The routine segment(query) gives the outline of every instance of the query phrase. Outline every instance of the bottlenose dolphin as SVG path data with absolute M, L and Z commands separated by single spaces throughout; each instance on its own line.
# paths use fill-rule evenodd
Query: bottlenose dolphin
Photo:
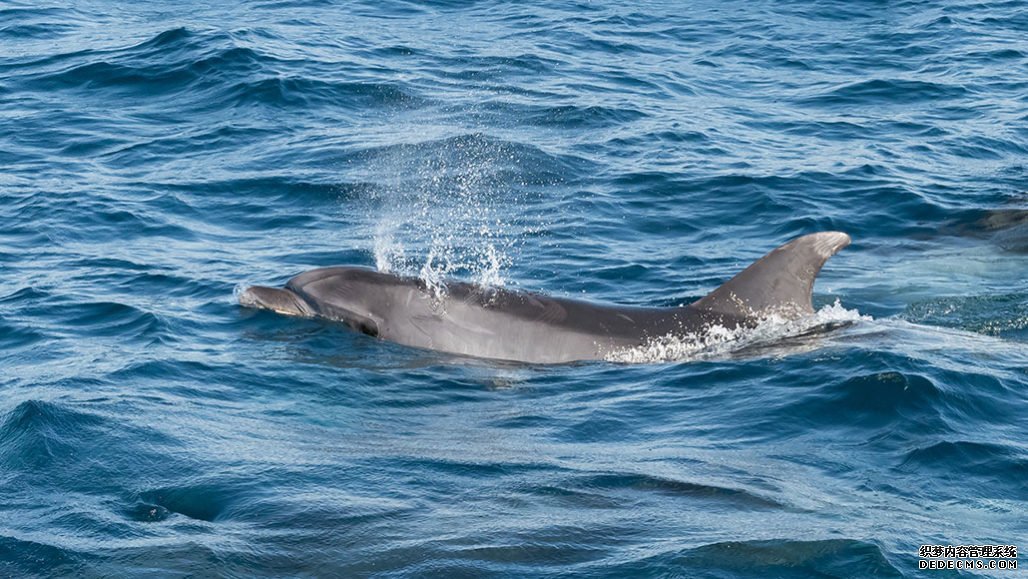
M 405 345 L 469 356 L 540 364 L 602 359 L 666 336 L 697 335 L 717 325 L 728 329 L 754 325 L 771 314 L 791 319 L 815 313 L 810 300 L 814 281 L 826 260 L 850 243 L 850 236 L 840 232 L 822 232 L 799 237 L 767 254 L 710 294 L 684 307 L 654 308 L 607 305 L 450 281 L 440 293 L 419 279 L 388 274 L 361 267 L 327 267 L 304 272 L 289 280 L 284 289 L 256 286 L 245 289 L 239 296 L 241 306 L 265 309 L 288 315 L 322 318 L 342 322 L 363 333 Z

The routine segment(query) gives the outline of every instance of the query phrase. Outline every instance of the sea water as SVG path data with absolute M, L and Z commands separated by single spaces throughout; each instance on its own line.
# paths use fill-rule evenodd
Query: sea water
M 942 576 L 919 568 L 920 545 L 1017 545 L 1028 550 L 1028 4 L 1022 2 L 501 2 L 483 1 L 23 2 L 0 3 L 0 575 L 13 577 L 694 576 Z M 797 326 L 781 320 L 748 333 L 662 340 L 613 360 L 542 368 L 465 359 L 384 343 L 333 324 L 241 309 L 233 289 L 251 284 L 276 285 L 309 268 L 350 263 L 422 278 L 443 292 L 447 278 L 625 305 L 677 306 L 702 297 L 766 252 L 800 234 L 845 230 L 855 242 L 827 263 L 815 287 L 816 317 Z

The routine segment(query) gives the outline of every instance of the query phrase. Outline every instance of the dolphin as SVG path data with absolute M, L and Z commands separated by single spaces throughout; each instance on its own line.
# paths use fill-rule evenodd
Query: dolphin
M 450 281 L 440 293 L 420 279 L 389 274 L 362 267 L 329 267 L 310 270 L 291 278 L 283 289 L 258 286 L 246 288 L 238 298 L 242 306 L 269 310 L 288 315 L 339 321 L 364 334 L 409 346 L 474 357 L 538 364 L 550 364 L 603 359 L 667 336 L 700 335 L 717 325 L 730 329 L 753 326 L 771 315 L 794 319 L 814 313 L 811 298 L 814 281 L 825 262 L 852 241 L 845 232 L 822 232 L 801 236 L 772 251 L 708 295 L 686 306 L 657 308 L 610 305 Z

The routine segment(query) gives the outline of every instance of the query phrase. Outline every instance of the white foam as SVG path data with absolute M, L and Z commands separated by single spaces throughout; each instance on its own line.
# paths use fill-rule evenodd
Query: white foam
M 740 350 L 778 342 L 786 338 L 799 336 L 819 327 L 862 321 L 871 321 L 872 317 L 861 315 L 857 310 L 846 310 L 837 299 L 834 304 L 823 307 L 812 315 L 789 319 L 773 314 L 766 316 L 753 327 L 728 328 L 716 325 L 694 334 L 676 335 L 672 334 L 655 338 L 644 345 L 613 352 L 606 357 L 608 361 L 624 363 L 645 363 L 685 361 L 725 357 Z

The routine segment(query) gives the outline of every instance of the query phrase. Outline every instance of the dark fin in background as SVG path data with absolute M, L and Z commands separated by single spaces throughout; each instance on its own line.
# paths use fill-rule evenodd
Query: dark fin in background
M 977 223 L 988 232 L 994 232 L 991 239 L 996 245 L 1005 250 L 1014 253 L 1028 254 L 1028 210 L 1020 209 L 1003 209 L 990 212 Z
M 770 314 L 779 314 L 790 318 L 814 313 L 811 300 L 814 281 L 827 259 L 851 243 L 848 234 L 837 232 L 821 232 L 800 237 L 774 250 L 750 266 L 707 296 L 693 303 L 693 307 L 735 317 L 750 318 Z

